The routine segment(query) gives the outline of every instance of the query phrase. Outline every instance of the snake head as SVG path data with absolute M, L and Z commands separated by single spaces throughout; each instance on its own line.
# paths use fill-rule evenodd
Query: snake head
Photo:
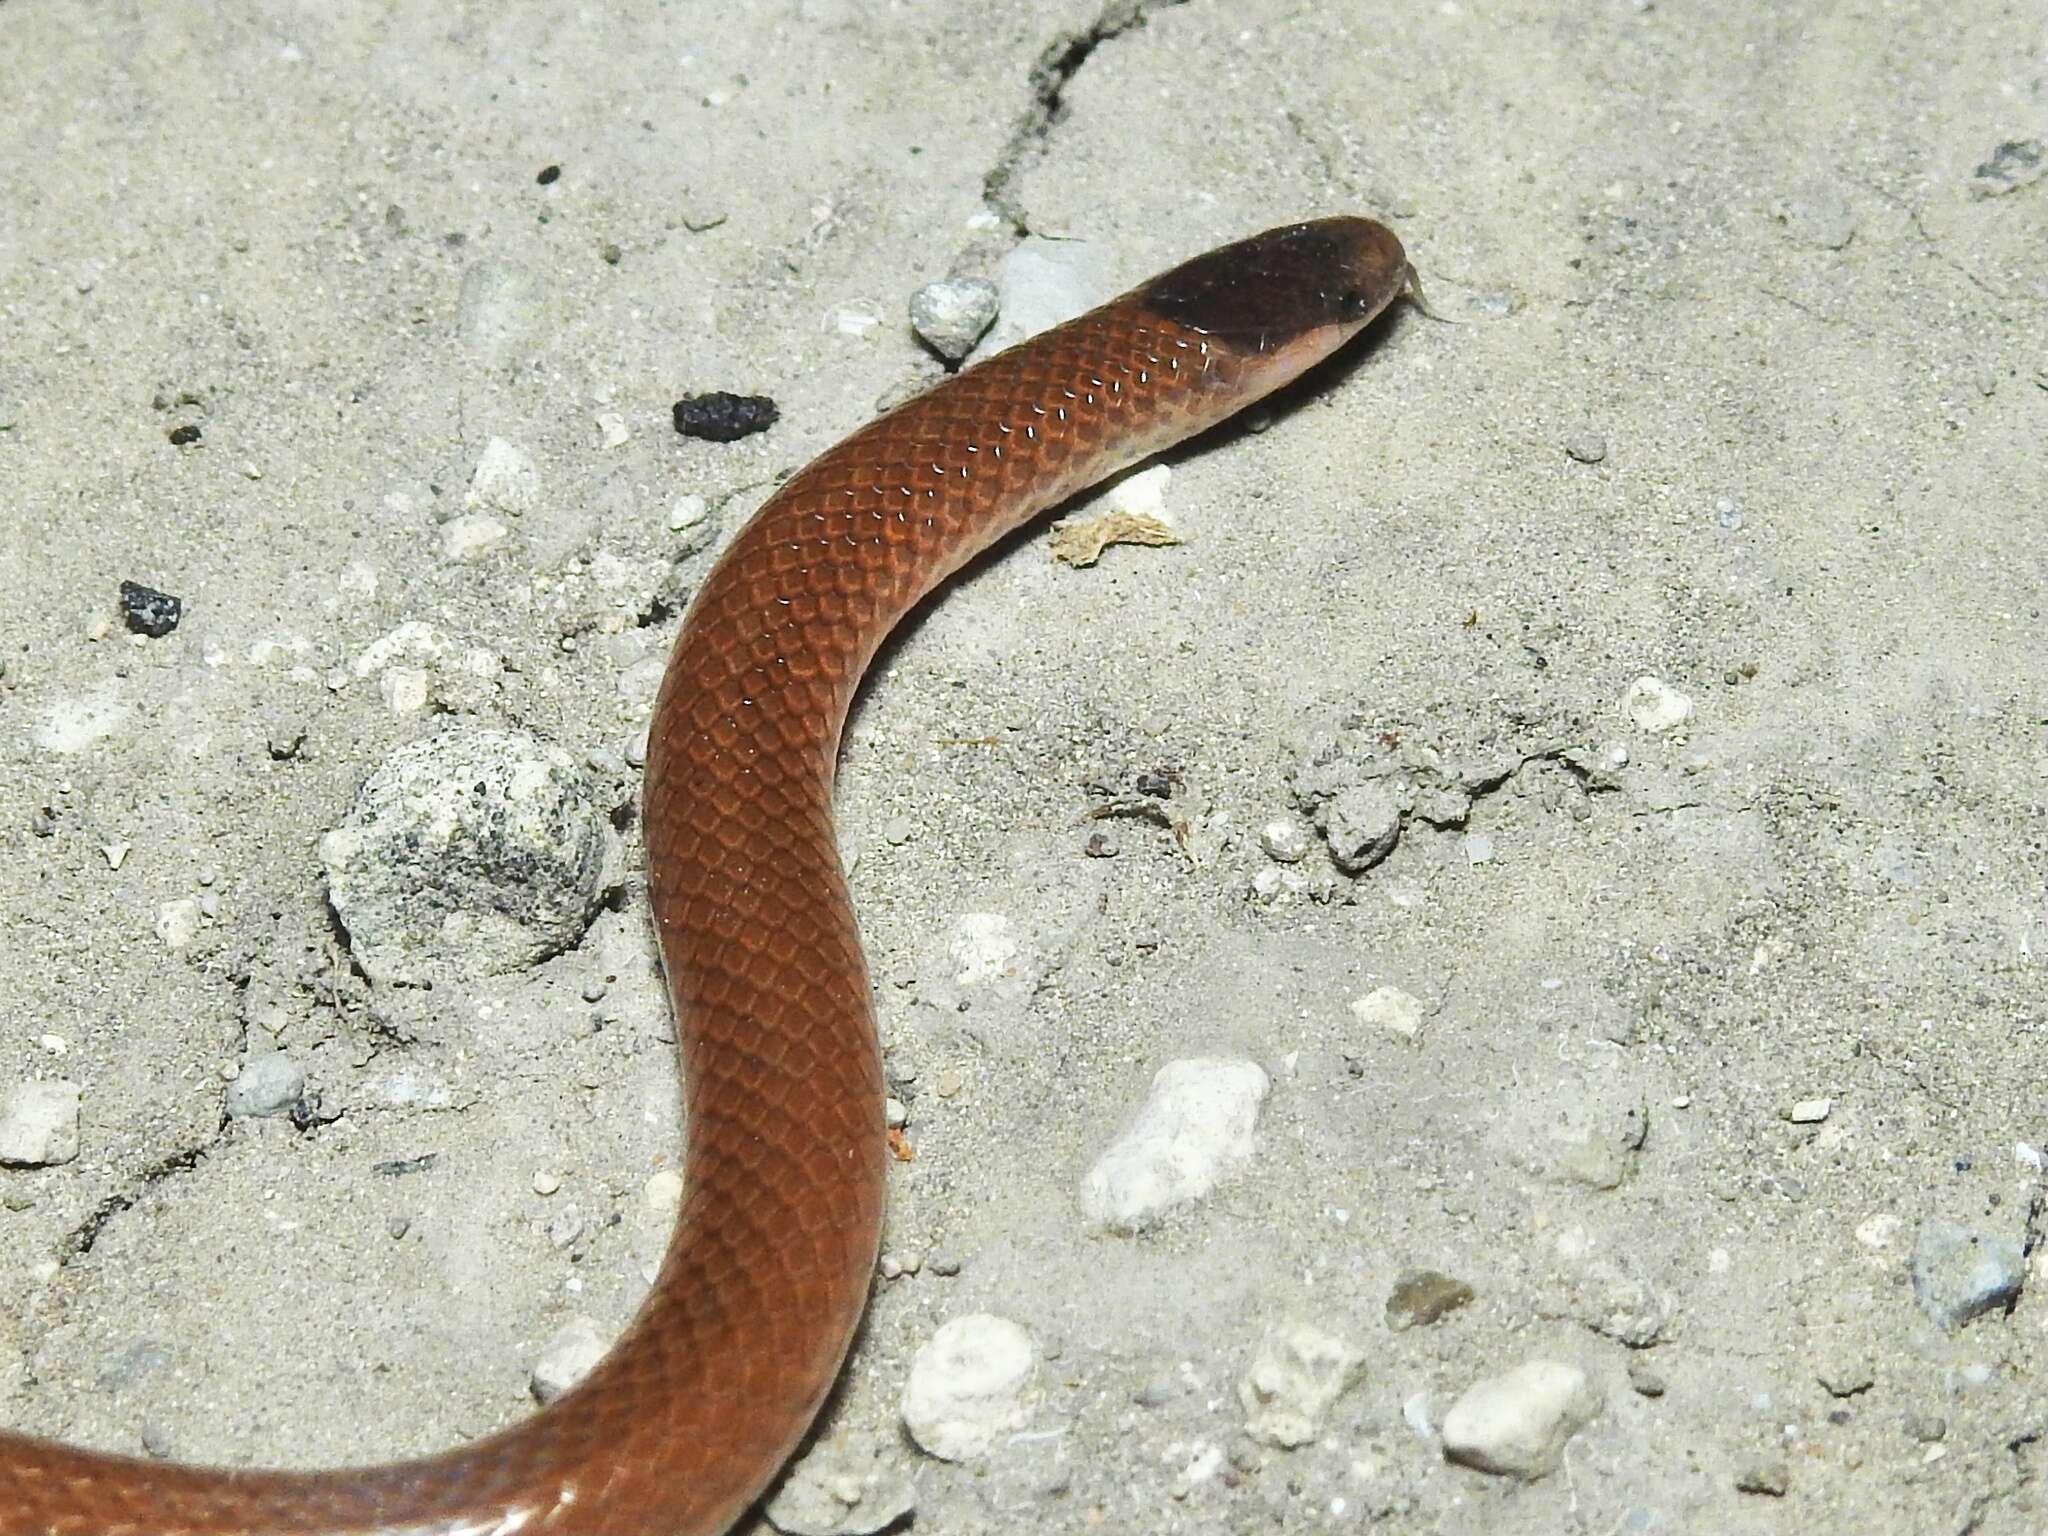
M 1287 359 L 1286 377 L 1292 377 L 1344 344 L 1413 284 L 1413 272 L 1399 239 L 1385 226 L 1364 217 L 1340 216 L 1282 226 L 1204 254 L 1151 280 L 1131 296 L 1158 317 L 1200 334 L 1245 359 Z

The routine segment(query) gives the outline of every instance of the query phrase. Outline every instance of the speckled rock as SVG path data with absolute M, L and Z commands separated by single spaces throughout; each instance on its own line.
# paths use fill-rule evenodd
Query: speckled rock
M 319 843 L 331 903 L 350 935 L 352 954 L 374 980 L 409 983 L 516 971 L 575 943 L 620 875 L 621 849 L 594 781 L 566 752 L 520 732 L 467 727 L 415 742 L 394 752 L 362 785 L 344 822 Z

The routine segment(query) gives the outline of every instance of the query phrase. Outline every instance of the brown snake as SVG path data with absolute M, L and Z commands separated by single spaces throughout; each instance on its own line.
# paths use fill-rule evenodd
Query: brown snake
M 441 1455 L 389 1465 L 308 1472 L 197 1468 L 110 1455 L 0 1432 L 0 1536 L 271 1536 L 382 1532 L 397 1536 L 717 1536 L 739 1519 L 791 1454 L 835 1379 L 864 1306 L 877 1253 L 884 1197 L 884 1093 L 866 968 L 832 823 L 833 774 L 843 723 L 860 677 L 884 637 L 913 604 L 972 556 L 1046 507 L 1242 409 L 1334 352 L 1415 281 L 1398 239 L 1372 220 L 1338 217 L 1283 227 L 1198 257 L 1091 312 L 973 367 L 857 431 L 785 482 L 726 549 L 693 599 L 653 713 L 643 801 L 651 902 L 679 1029 L 686 1104 L 685 1201 L 659 1277 L 630 1327 L 582 1384 L 521 1424 Z

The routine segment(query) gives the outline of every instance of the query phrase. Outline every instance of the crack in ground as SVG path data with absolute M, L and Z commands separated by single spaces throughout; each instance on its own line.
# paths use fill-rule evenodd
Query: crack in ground
M 213 1144 L 209 1142 L 186 1148 L 167 1156 L 138 1175 L 129 1191 L 112 1195 L 103 1200 L 64 1240 L 62 1263 L 67 1264 L 90 1253 L 107 1226 L 116 1217 L 134 1207 L 149 1190 L 178 1174 L 194 1171 L 212 1150 Z
M 983 181 L 983 197 L 1019 237 L 1031 234 L 1029 223 L 1013 187 L 1026 165 L 1046 146 L 1051 130 L 1065 115 L 1065 89 L 1101 45 L 1143 25 L 1153 11 L 1182 4 L 1187 0 L 1111 0 L 1085 30 L 1059 34 L 1038 56 L 1029 74 L 1030 102 Z

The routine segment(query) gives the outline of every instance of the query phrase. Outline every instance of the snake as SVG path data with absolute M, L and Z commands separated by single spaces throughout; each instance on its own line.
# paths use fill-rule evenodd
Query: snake
M 951 572 L 1044 510 L 1247 407 L 1332 355 L 1418 282 L 1398 237 L 1376 220 L 1342 215 L 1289 224 L 1198 255 L 1098 308 L 979 362 L 860 428 L 782 483 L 718 556 L 689 604 L 653 707 L 641 794 L 649 905 L 677 1024 L 684 1107 L 683 1198 L 665 1258 L 642 1305 L 615 1344 L 579 1383 L 523 1422 L 440 1454 L 383 1465 L 313 1470 L 215 1468 L 151 1461 L 0 1431 L 0 1534 L 39 1536 L 718 1536 L 744 1517 L 799 1446 L 840 1373 L 878 1262 L 889 1156 L 880 1050 L 868 975 L 832 816 L 835 769 L 844 722 L 865 669 L 897 622 Z

